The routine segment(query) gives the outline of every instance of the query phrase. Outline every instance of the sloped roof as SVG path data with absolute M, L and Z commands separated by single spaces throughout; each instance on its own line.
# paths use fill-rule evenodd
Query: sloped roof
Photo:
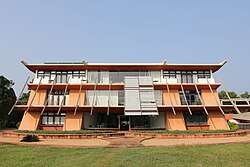
M 65 63 L 55 62 L 40 64 L 29 64 L 24 61 L 21 61 L 23 65 L 27 67 L 30 71 L 34 72 L 37 70 L 66 70 L 64 69 L 71 70 L 211 70 L 215 72 L 221 68 L 228 61 L 224 61 L 218 64 L 169 64 L 165 62 L 161 63 L 92 63 L 84 62 L 80 63 L 80 62 Z

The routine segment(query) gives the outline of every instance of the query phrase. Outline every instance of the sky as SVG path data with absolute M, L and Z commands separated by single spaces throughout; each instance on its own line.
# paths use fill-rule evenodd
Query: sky
M 14 89 L 18 95 L 26 79 L 29 75 L 33 77 L 35 76 L 19 62 L 23 60 L 29 63 L 41 63 L 51 61 L 79 61 L 86 60 L 93 63 L 97 62 L 152 63 L 150 62 L 159 63 L 165 60 L 169 63 L 198 63 L 207 64 L 211 63 L 216 64 L 228 59 L 228 62 L 222 69 L 215 73 L 216 82 L 222 81 L 228 91 L 234 91 L 239 94 L 250 90 L 250 77 L 249 73 L 250 55 L 250 0 L 236 0 L 202 0 L 174 0 L 118 0 L 74 0 L 70 1 L 66 0 L 0 0 L 0 74 L 15 82 Z

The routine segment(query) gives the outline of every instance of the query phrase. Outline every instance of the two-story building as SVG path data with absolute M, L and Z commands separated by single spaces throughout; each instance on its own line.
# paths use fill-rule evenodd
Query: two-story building
M 165 62 L 161 63 L 91 63 L 85 62 L 59 63 L 30 64 L 23 62 L 24 66 L 34 73 L 34 78 L 32 82 L 27 84 L 31 92 L 27 105 L 17 105 L 17 107 L 25 111 L 19 130 L 70 130 L 93 129 L 104 129 L 123 130 L 146 129 L 187 130 L 208 130 L 229 129 L 224 114 L 224 108 L 232 108 L 232 106 L 223 106 L 220 101 L 217 90 L 221 83 L 216 83 L 213 74 L 221 68 L 226 62 L 218 64 L 169 64 Z

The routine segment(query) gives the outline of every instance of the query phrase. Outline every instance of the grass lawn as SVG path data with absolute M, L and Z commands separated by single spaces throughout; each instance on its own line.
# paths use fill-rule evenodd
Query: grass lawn
M 189 146 L 167 147 L 152 147 L 130 148 L 93 148 L 89 149 L 85 148 L 58 148 L 42 147 L 20 146 L 0 144 L 0 166 L 8 167 L 19 166 L 17 167 L 26 166 L 39 166 L 43 167 L 48 166 L 61 166 L 59 167 L 68 166 L 86 166 L 90 167 L 95 166 L 132 166 L 134 167 L 139 166 L 143 167 L 152 166 L 160 167 L 171 166 L 186 166 L 195 167 L 212 166 L 210 167 L 230 166 L 245 167 L 250 166 L 250 144 L 232 144 L 224 145 L 202 146 Z

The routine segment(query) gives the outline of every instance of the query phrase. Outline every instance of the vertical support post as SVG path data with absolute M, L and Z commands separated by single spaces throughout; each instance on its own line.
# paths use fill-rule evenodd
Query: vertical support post
M 44 106 L 42 110 L 41 115 L 43 114 L 48 103 L 49 99 L 49 97 L 51 94 L 52 93 L 55 82 L 55 77 L 52 84 L 52 85 L 47 98 Z
M 67 82 L 64 92 L 63 99 L 61 102 L 60 106 L 58 110 L 57 114 L 58 116 L 60 112 L 62 107 L 65 100 L 65 96 L 68 89 L 69 81 L 70 81 L 70 77 L 69 75 Z
M 33 102 L 37 93 L 37 92 L 39 89 L 42 79 L 41 77 L 40 80 L 35 92 L 35 93 L 29 105 L 27 110 L 26 110 L 24 114 L 26 114 L 32 105 Z
M 217 104 L 217 105 L 224 116 L 224 114 L 225 114 L 223 110 L 220 105 L 220 104 L 215 96 L 214 92 L 213 91 L 209 81 L 207 77 L 206 78 L 207 82 L 210 90 Z
M 209 115 L 207 109 L 206 109 L 204 101 L 200 94 L 196 83 L 194 83 L 196 91 L 199 97 L 199 98 L 201 101 L 203 108 L 207 115 Z
M 94 114 L 93 113 L 93 111 L 96 99 L 96 94 L 97 82 L 95 82 L 94 90 L 94 94 L 92 103 L 90 115 Z
M 180 83 L 181 88 L 183 93 L 184 98 L 188 108 L 188 110 L 191 116 L 192 114 L 192 112 L 189 106 L 186 96 L 182 83 Z
M 138 86 L 139 96 L 140 108 L 141 116 L 142 114 L 142 105 L 141 102 L 142 104 L 141 99 L 141 95 L 140 90 L 141 92 L 140 87 L 140 80 L 138 76 Z M 129 118 L 130 120 L 130 117 Z
M 21 97 L 22 97 L 24 90 L 28 83 L 30 76 L 26 79 L 26 81 L 19 95 L 11 109 L 8 114 L 9 115 L 10 115 L 16 106 Z
M 80 92 L 81 94 L 82 87 L 83 83 L 82 85 L 82 79 L 81 82 L 80 88 L 78 94 L 78 96 L 75 108 L 74 112 L 74 116 L 76 114 L 78 106 L 79 106 Z
M 229 95 L 228 92 L 224 86 L 222 81 L 221 79 L 221 84 L 223 89 L 226 93 L 227 96 L 229 100 L 239 115 L 241 113 L 237 106 L 233 101 Z
M 167 79 L 166 77 L 166 79 L 167 91 L 169 96 L 172 109 L 172 110 L 174 114 L 175 116 L 176 114 L 175 109 L 173 103 L 170 92 L 169 85 Z
M 110 107 L 110 102 L 111 92 L 112 82 L 110 82 L 109 85 L 109 90 L 108 103 L 107 115 L 109 115 Z

